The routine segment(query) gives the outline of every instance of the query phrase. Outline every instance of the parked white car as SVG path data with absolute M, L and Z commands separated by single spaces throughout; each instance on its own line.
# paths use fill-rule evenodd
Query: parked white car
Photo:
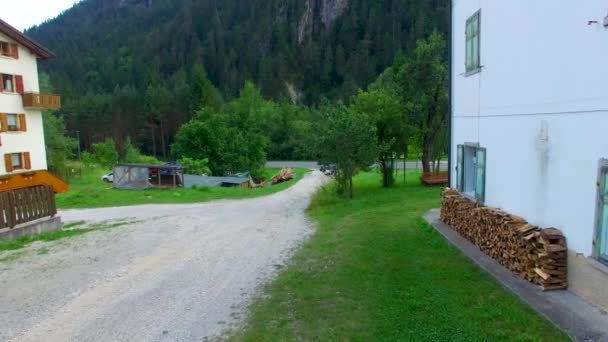
M 103 181 L 107 183 L 113 183 L 114 177 L 114 176 L 113 172 L 107 174 L 102 176 L 101 179 Z

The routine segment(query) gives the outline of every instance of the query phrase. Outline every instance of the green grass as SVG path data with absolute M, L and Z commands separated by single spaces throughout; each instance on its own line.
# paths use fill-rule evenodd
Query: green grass
M 226 188 L 218 187 L 214 188 L 206 187 L 191 189 L 180 188 L 176 189 L 123 190 L 114 189 L 111 184 L 104 183 L 99 178 L 108 171 L 102 170 L 86 171 L 81 178 L 74 178 L 69 181 L 70 189 L 67 193 L 57 195 L 57 206 L 62 209 L 77 208 L 93 208 L 123 206 L 145 204 L 192 203 L 220 199 L 233 199 L 257 197 L 271 194 L 286 189 L 302 178 L 310 170 L 306 169 L 295 169 L 297 175 L 295 179 L 291 181 L 268 187 L 256 189 L 232 188 Z M 263 175 L 268 179 L 281 169 L 266 169 Z
M 427 210 L 440 205 L 440 187 L 421 187 L 415 174 L 409 175 L 409 184 L 391 189 L 381 189 L 379 175 L 366 172 L 355 179 L 355 200 L 338 199 L 327 186 L 313 200 L 308 213 L 319 223 L 317 232 L 296 254 L 288 266 L 281 272 L 276 280 L 264 288 L 264 293 L 253 305 L 244 329 L 227 333 L 235 340 L 250 341 L 292 340 L 347 341 L 555 341 L 569 340 L 558 329 L 537 314 L 514 295 L 503 288 L 456 249 L 443 240 L 421 217 Z
M 45 232 L 35 235 L 20 237 L 14 240 L 0 241 L 0 252 L 12 251 L 21 249 L 35 242 L 39 241 L 48 242 L 81 235 L 94 231 L 104 230 L 126 225 L 132 223 L 136 223 L 137 221 L 120 220 L 122 221 L 106 222 L 92 224 L 85 227 L 86 222 L 82 221 L 74 222 L 63 225 L 62 229 L 50 232 Z M 10 261 L 14 259 L 13 255 L 5 258 L 0 258 L 0 261 Z M 38 251 L 38 254 L 47 254 L 49 250 L 44 248 Z

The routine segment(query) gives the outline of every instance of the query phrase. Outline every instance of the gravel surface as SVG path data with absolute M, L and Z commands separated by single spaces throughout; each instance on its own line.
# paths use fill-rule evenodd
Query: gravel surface
M 61 213 L 64 222 L 85 221 L 89 224 L 113 221 L 130 222 L 123 226 L 105 229 L 49 243 L 37 243 L 13 255 L 17 259 L 0 261 L 0 341 L 199 341 L 206 337 L 217 336 L 229 327 L 241 322 L 247 305 L 262 284 L 271 280 L 301 242 L 311 235 L 314 227 L 304 212 L 312 195 L 327 179 L 318 172 L 312 172 L 286 191 L 262 198 L 186 205 L 156 205 L 65 211 Z

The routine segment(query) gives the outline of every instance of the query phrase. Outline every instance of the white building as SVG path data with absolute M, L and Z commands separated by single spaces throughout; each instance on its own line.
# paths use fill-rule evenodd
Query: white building
M 597 306 L 608 309 L 608 203 L 608 123 L 608 0 L 571 1 L 567 0 L 452 0 L 451 75 L 451 184 L 485 204 L 521 216 L 537 226 L 561 228 L 567 238 L 570 289 Z
M 37 60 L 55 57 L 52 53 L 0 19 L 0 194 L 23 189 L 46 185 L 52 186 L 55 192 L 67 191 L 67 184 L 46 171 L 47 167 L 43 127 L 43 116 L 40 110 L 49 109 L 56 109 L 60 107 L 60 96 L 53 94 L 41 94 L 39 88 Z M 29 217 L 35 217 L 41 215 L 39 210 L 21 216 L 17 222 L 8 218 L 13 217 L 15 206 L 7 205 L 7 197 L 2 197 L 4 202 L 0 204 L 0 228 L 10 227 L 12 223 L 21 223 Z

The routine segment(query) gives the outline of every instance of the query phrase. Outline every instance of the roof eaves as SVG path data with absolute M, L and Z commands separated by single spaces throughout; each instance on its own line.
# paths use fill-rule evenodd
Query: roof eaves
M 42 59 L 46 59 L 55 58 L 56 56 L 55 54 L 20 31 L 6 22 L 0 18 L 0 32 L 4 33 L 9 37 L 27 48 Z

